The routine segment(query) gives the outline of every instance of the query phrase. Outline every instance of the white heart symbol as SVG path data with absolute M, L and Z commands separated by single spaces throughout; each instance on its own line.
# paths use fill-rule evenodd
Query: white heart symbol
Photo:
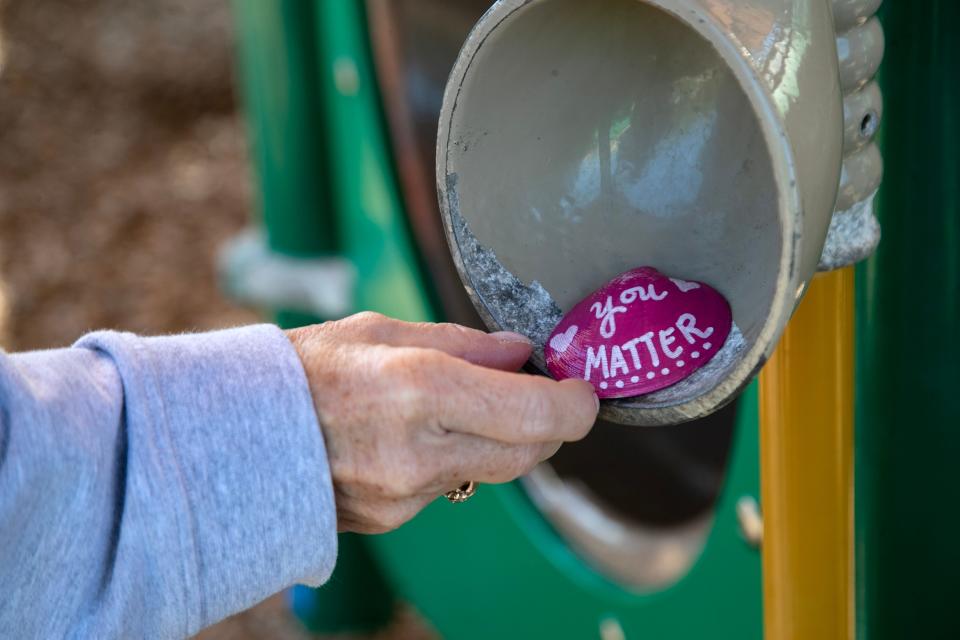
M 685 293 L 695 289 L 699 289 L 700 285 L 695 282 L 690 282 L 678 279 L 670 278 L 670 279 L 678 288 L 681 292 Z
M 564 353 L 567 349 L 578 332 L 578 326 L 572 324 L 564 333 L 556 334 L 550 341 L 550 345 L 552 349 L 559 353 Z

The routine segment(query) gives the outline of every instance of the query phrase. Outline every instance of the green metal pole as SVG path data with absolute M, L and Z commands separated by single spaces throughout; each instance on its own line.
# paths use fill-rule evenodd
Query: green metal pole
M 338 247 L 337 224 L 331 208 L 325 142 L 326 125 L 317 83 L 315 35 L 313 31 L 314 3 L 309 0 L 282 0 L 267 2 L 259 0 L 233 0 L 237 36 L 240 77 L 251 143 L 251 153 L 259 199 L 258 208 L 269 248 L 280 254 L 306 258 L 336 253 Z M 276 310 L 277 321 L 282 327 L 300 326 L 318 321 L 315 317 L 285 310 Z
M 960 243 L 960 86 L 958 82 L 960 5 L 954 0 L 887 0 L 882 13 L 888 48 L 880 78 L 885 97 L 885 122 L 882 138 L 886 175 L 878 209 L 884 235 L 877 254 L 858 271 L 858 419 L 856 473 L 859 636 L 870 640 L 949 637 L 955 632 L 956 584 L 960 560 L 957 532 L 960 527 L 960 480 L 957 473 L 960 436 Z
M 260 209 L 271 249 L 286 255 L 308 257 L 335 253 L 338 249 L 337 224 L 329 203 L 328 164 L 325 155 L 325 118 L 316 80 L 318 74 L 314 25 L 314 2 L 301 0 L 264 1 L 260 0 L 234 0 L 243 90 L 252 141 L 252 152 L 260 194 Z

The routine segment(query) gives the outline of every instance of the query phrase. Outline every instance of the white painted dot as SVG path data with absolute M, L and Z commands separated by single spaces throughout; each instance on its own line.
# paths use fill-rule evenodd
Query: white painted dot
M 708 350 L 712 348 L 712 344 L 708 342 L 706 343 L 704 343 L 703 348 L 706 350 Z
M 685 361 L 679 360 L 681 361 L 677 361 L 676 364 L 679 367 L 684 367 L 685 365 Z
M 637 384 L 640 380 L 639 376 L 632 376 L 631 379 L 631 383 Z
M 661 374 L 664 375 L 669 375 L 670 371 L 668 368 L 664 368 L 661 370 Z
M 648 372 L 646 375 L 647 379 L 650 380 L 654 379 L 656 374 L 653 372 Z
M 695 351 L 691 353 L 691 357 L 694 359 L 698 359 L 700 357 L 700 353 L 697 351 Z
M 601 389 L 607 389 L 608 387 L 608 383 L 606 382 L 601 382 L 599 386 L 600 386 Z
M 622 389 L 624 387 L 624 383 L 622 380 L 618 380 L 615 384 L 615 385 L 618 389 Z

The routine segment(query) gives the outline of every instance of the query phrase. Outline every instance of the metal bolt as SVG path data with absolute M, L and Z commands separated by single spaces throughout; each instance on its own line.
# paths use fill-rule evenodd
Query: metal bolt
M 759 506 L 756 499 L 751 496 L 743 496 L 737 501 L 736 508 L 736 512 L 742 537 L 753 547 L 758 548 L 761 546 L 763 535 L 763 521 Z
M 879 117 L 875 110 L 869 110 L 864 115 L 860 123 L 860 133 L 861 139 L 869 139 L 874 135 L 879 125 Z
M 334 83 L 338 91 L 343 95 L 348 96 L 352 96 L 357 94 L 359 89 L 359 73 L 354 58 L 343 56 L 338 58 L 334 61 L 333 68 Z
M 625 632 L 617 619 L 613 618 L 606 618 L 601 620 L 599 629 L 601 640 L 626 640 Z

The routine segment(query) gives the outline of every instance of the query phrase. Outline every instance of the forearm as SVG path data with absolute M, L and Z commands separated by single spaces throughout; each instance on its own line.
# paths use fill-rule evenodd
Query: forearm
M 270 326 L 201 335 L 148 339 L 113 333 L 92 334 L 70 349 L 3 357 L 0 367 L 0 591 L 0 628 L 21 628 L 23 637 L 74 634 L 84 637 L 184 637 L 295 582 L 318 584 L 328 577 L 335 559 L 335 510 L 324 445 L 300 362 L 282 332 Z

